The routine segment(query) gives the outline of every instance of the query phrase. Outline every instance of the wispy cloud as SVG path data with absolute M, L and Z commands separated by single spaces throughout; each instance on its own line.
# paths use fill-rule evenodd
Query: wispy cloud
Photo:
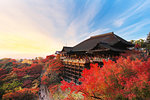
M 108 28 L 102 28 L 104 29 L 99 29 L 89 33 L 85 33 L 80 35 L 79 37 L 82 38 L 83 37 L 87 38 L 87 37 L 101 34 L 105 33 L 111 30 Z
M 94 1 L 88 0 L 83 6 L 82 4 L 82 9 L 80 11 L 79 16 L 78 16 L 74 19 L 72 21 L 68 27 L 66 31 L 66 34 L 65 35 L 68 40 L 69 37 L 71 41 L 73 39 L 78 40 L 76 39 L 81 37 L 80 35 L 84 36 L 83 35 L 83 34 L 88 36 L 91 34 L 87 34 L 85 33 L 89 32 L 90 28 L 90 24 L 93 19 L 97 14 L 100 10 L 102 6 L 103 3 L 105 3 L 101 1 L 103 0 L 98 0 L 100 1 L 96 0 Z
M 150 5 L 150 1 L 148 0 L 144 1 L 139 1 L 130 8 L 124 12 L 114 20 L 114 25 L 117 27 L 119 27 L 123 25 L 127 19 L 133 16 L 135 17 L 139 17 L 142 16 L 143 13 L 141 12 L 144 11 L 146 9 L 150 8 L 149 5 Z
M 129 39 L 133 39 L 131 38 L 135 39 L 144 38 L 145 37 L 146 39 L 146 34 L 149 32 L 147 31 L 146 33 L 142 31 L 142 29 L 148 25 L 150 25 L 150 21 L 148 20 L 143 20 L 143 21 L 130 25 L 126 27 L 122 28 L 115 32 L 120 34 L 120 36 L 125 37 Z M 136 37 L 136 36 L 140 36 L 141 37 Z

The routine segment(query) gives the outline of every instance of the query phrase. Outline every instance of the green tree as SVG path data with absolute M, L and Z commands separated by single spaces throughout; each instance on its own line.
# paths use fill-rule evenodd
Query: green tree
M 19 89 L 19 88 L 22 84 L 22 83 L 16 80 L 13 80 L 13 82 L 5 84 L 4 83 L 1 89 L 5 91 L 5 93 L 8 92 L 12 92 L 18 89 Z
M 145 48 L 146 47 L 146 43 L 144 39 L 139 39 L 137 40 L 131 40 L 131 42 L 135 44 L 138 44 L 142 47 L 140 48 Z
M 135 40 L 133 40 L 129 41 L 133 44 L 135 44 Z

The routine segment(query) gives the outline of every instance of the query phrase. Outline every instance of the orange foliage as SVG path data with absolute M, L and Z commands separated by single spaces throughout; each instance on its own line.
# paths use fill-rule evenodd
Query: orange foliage
M 61 69 L 63 65 L 62 66 L 61 62 L 56 59 L 52 59 L 46 62 L 47 68 L 41 79 L 41 84 L 50 85 L 52 84 L 50 83 L 54 83 L 50 81 L 52 81 L 51 78 L 55 78 L 54 77 L 56 78 L 54 79 L 52 80 L 54 81 L 56 79 L 56 80 L 59 79 L 59 76 L 56 75 L 59 75 L 61 73 Z
M 101 69 L 97 64 L 91 64 L 91 68 L 88 70 L 89 69 L 84 69 L 82 75 L 82 77 L 78 80 L 82 82 L 82 84 L 80 85 L 76 85 L 76 84 L 72 82 L 68 83 L 64 81 L 62 81 L 62 84 L 64 85 L 61 86 L 62 90 L 71 89 L 71 94 L 73 91 L 77 93 L 80 92 L 82 92 L 86 100 L 105 99 L 103 100 L 111 99 L 109 100 L 118 99 L 145 99 L 150 98 L 150 59 L 146 60 L 148 61 L 143 61 L 138 59 L 134 60 L 131 60 L 130 57 L 124 58 L 120 57 L 117 61 L 117 63 L 114 62 L 110 60 L 108 62 L 104 61 L 104 65 Z
M 14 100 L 33 100 L 38 97 L 38 94 L 39 88 L 35 89 L 30 89 L 24 88 L 23 90 L 19 90 L 15 92 L 11 93 L 13 92 L 9 93 L 3 95 L 3 100 L 11 100 L 9 99 Z
M 17 74 L 17 76 L 19 79 L 25 76 L 26 75 L 31 75 L 32 77 L 36 77 L 40 76 L 43 66 L 39 64 L 32 64 L 31 66 L 27 67 L 17 68 L 13 68 L 13 72 Z

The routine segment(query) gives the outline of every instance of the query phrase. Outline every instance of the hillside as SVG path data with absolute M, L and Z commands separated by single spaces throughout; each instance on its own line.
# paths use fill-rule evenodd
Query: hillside
M 57 82 L 60 82 L 60 78 L 56 76 L 60 76 L 61 73 L 59 72 L 61 64 L 59 60 L 53 59 L 56 57 L 52 55 L 51 55 L 49 56 L 48 56 L 44 59 L 35 59 L 31 61 L 33 62 L 27 63 L 28 62 L 27 59 L 25 64 L 24 61 L 21 62 L 14 59 L 9 58 L 5 58 L 0 60 L 0 99 L 6 100 L 10 99 L 15 100 L 37 100 L 37 98 L 39 98 L 38 94 L 40 85 L 43 84 L 49 86 Z M 53 79 L 55 75 L 55 80 L 51 79 L 52 77 Z M 48 80 L 48 79 L 50 80 L 45 82 L 45 79 Z M 57 71 L 57 74 L 53 74 L 56 73 Z M 53 75 L 53 77 L 50 76 Z M 46 77 L 47 76 L 49 77 Z

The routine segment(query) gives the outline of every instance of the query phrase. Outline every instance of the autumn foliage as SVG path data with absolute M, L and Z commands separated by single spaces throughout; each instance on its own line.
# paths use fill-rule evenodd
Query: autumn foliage
M 13 68 L 13 72 L 17 74 L 17 76 L 19 79 L 25 76 L 25 75 L 29 75 L 36 78 L 39 76 L 40 76 L 43 66 L 39 64 L 32 64 L 32 65 L 28 67 L 18 68 Z
M 9 100 L 35 100 L 33 99 L 37 98 L 38 88 L 40 82 L 41 74 L 45 65 L 46 64 L 41 61 L 44 59 L 38 60 L 35 59 L 36 63 L 31 63 L 31 64 L 26 63 L 22 63 L 13 59 L 10 58 L 0 59 L 0 99 Z M 54 56 L 47 56 L 46 59 L 49 60 L 54 58 Z M 32 61 L 34 62 L 34 60 Z
M 0 68 L 0 80 L 1 82 L 3 78 L 7 76 L 8 71 L 5 70 L 7 69 L 4 69 Z
M 61 77 L 60 78 L 62 71 L 62 66 L 63 66 L 61 62 L 60 61 L 56 59 L 51 59 L 53 60 L 50 60 L 47 62 L 45 68 L 46 66 L 45 70 L 46 69 L 44 74 L 43 75 L 41 79 L 41 84 L 48 85 L 48 86 L 54 84 L 52 83 L 56 83 L 60 81 Z
M 131 58 L 130 57 L 124 58 L 120 57 L 117 61 L 116 63 L 110 60 L 108 61 L 109 62 L 103 61 L 104 65 L 101 69 L 97 64 L 91 64 L 91 68 L 88 70 L 89 69 L 84 69 L 82 75 L 82 77 L 78 80 L 82 83 L 81 85 L 77 85 L 73 82 L 67 83 L 69 82 L 63 81 L 62 80 L 62 85 L 61 87 L 64 92 L 66 89 L 71 90 L 71 94 L 73 92 L 77 93 L 80 92 L 83 94 L 85 100 L 93 100 L 100 99 L 109 100 L 124 99 L 130 100 L 132 99 L 141 100 L 150 99 L 150 59 L 147 59 L 147 61 L 139 60 L 140 59 L 131 60 Z
M 22 90 L 19 90 L 15 92 L 11 93 L 13 92 L 4 94 L 2 99 L 4 100 L 36 100 L 38 98 L 38 93 L 39 89 L 38 88 L 36 89 L 30 89 L 26 88 Z M 36 98 L 36 99 L 35 99 L 35 98 Z

